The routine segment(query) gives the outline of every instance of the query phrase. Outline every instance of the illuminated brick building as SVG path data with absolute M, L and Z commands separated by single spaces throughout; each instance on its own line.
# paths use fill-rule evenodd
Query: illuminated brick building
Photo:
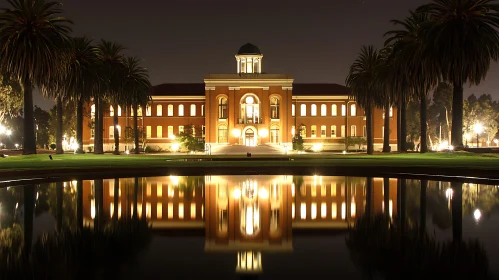
M 291 76 L 284 74 L 268 74 L 263 71 L 263 55 L 257 47 L 251 44 L 246 44 L 240 48 L 235 56 L 236 64 L 236 74 L 208 74 L 204 79 L 204 83 L 182 84 L 160 84 L 152 88 L 152 101 L 147 107 L 139 110 L 139 124 L 146 132 L 148 145 L 160 147 L 167 150 L 177 146 L 175 137 L 189 125 L 196 127 L 196 136 L 204 138 L 206 144 L 212 147 L 223 145 L 241 145 L 252 146 L 266 144 L 290 148 L 294 136 L 299 128 L 307 149 L 318 143 L 326 150 L 345 150 L 344 141 L 345 137 L 355 136 L 366 137 L 364 110 L 349 98 L 350 89 L 338 84 L 296 84 Z M 111 106 L 104 117 L 104 151 L 113 150 L 114 133 L 112 116 L 115 112 Z M 374 112 L 374 137 L 375 149 L 381 150 L 383 141 L 384 112 L 377 108 Z M 132 126 L 133 120 L 129 110 L 125 110 L 120 107 L 118 112 L 121 137 L 121 128 Z M 390 113 L 390 141 L 392 150 L 396 150 L 396 113 L 393 108 Z M 89 126 L 85 126 L 83 148 L 93 145 L 93 131 Z M 120 150 L 132 149 L 133 145 L 121 139 Z M 89 118 L 84 123 L 91 123 Z

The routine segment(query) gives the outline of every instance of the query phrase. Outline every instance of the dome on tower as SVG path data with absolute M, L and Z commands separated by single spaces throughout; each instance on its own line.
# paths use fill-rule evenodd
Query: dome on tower
M 256 54 L 261 54 L 260 49 L 256 46 L 250 43 L 248 43 L 240 47 L 238 52 L 236 53 L 239 55 Z

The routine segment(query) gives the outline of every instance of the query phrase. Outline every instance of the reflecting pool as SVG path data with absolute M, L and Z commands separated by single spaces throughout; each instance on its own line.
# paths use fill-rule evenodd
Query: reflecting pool
M 287 279 L 497 279 L 499 273 L 499 187 L 492 185 L 392 178 L 327 176 L 251 175 L 211 176 L 169 176 L 83 180 L 0 188 L 0 279 Z

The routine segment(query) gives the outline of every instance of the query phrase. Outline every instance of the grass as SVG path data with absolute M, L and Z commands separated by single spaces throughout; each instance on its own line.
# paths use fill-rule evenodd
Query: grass
M 499 154 L 475 154 L 463 152 L 456 152 L 452 153 L 402 154 L 380 154 L 372 155 L 358 154 L 336 155 L 311 154 L 293 155 L 269 155 L 265 156 L 255 155 L 249 160 L 245 160 L 243 155 L 223 155 L 218 156 L 194 155 L 170 155 L 166 154 L 154 155 L 122 155 L 118 156 L 109 154 L 99 155 L 90 154 L 76 155 L 72 154 L 54 155 L 52 161 L 47 154 L 40 155 L 12 156 L 5 158 L 0 158 L 0 173 L 11 171 L 74 169 L 90 169 L 117 168 L 180 167 L 259 167 L 272 166 L 288 167 L 312 166 L 333 167 L 342 166 L 347 167 L 351 166 L 374 167 L 424 167 L 471 168 L 485 170 L 499 170 Z M 188 161 L 187 159 L 216 159 L 216 161 Z M 283 162 L 282 158 L 289 158 L 293 160 Z

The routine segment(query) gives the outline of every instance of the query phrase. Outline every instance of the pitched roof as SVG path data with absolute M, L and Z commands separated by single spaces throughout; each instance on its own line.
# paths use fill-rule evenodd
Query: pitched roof
M 351 93 L 351 89 L 347 87 L 338 84 L 330 83 L 293 83 L 293 96 L 307 96 L 305 95 L 313 96 L 329 96 L 344 95 L 348 95 Z
M 151 90 L 151 95 L 156 96 L 183 96 L 181 95 L 190 96 L 205 96 L 205 83 L 165 83 L 159 85 L 153 86 Z

